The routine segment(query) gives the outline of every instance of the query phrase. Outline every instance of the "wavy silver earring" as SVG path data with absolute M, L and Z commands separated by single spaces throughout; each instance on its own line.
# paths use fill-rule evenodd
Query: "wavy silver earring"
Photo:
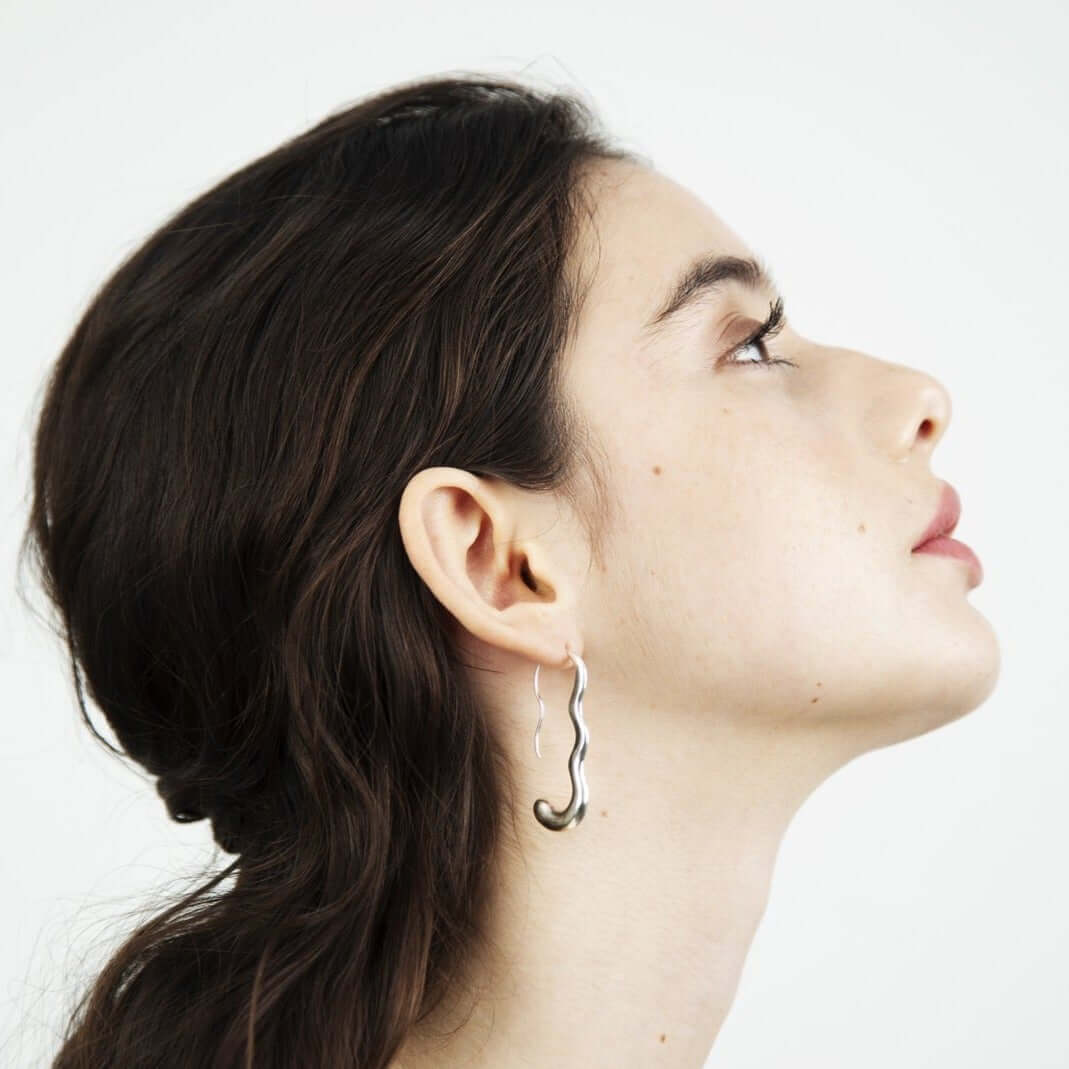
M 539 822 L 548 829 L 558 831 L 576 826 L 583 819 L 589 798 L 589 794 L 583 764 L 588 748 L 589 734 L 582 715 L 582 699 L 586 689 L 588 676 L 586 665 L 582 658 L 568 650 L 568 655 L 575 666 L 576 673 L 569 703 L 569 712 L 575 731 L 575 740 L 568 764 L 572 787 L 572 796 L 567 808 L 561 811 L 554 810 L 545 799 L 538 799 L 534 804 L 534 813 Z M 534 691 L 539 707 L 539 715 L 534 737 L 535 754 L 541 758 L 539 740 L 545 707 L 538 688 L 540 664 L 534 670 Z

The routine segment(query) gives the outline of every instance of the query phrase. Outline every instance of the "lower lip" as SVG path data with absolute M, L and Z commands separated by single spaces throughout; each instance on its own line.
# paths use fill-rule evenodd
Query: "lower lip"
M 983 570 L 980 560 L 972 550 L 965 544 L 952 538 L 941 536 L 930 540 L 915 548 L 913 553 L 928 553 L 952 557 L 966 563 L 974 577 L 977 584 L 983 580 Z

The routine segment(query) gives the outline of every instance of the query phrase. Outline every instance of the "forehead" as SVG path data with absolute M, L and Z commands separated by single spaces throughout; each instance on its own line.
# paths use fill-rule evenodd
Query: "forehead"
M 747 246 L 707 204 L 691 190 L 651 168 L 625 161 L 600 162 L 587 172 L 585 187 L 590 213 L 582 217 L 582 231 L 577 247 L 581 277 L 589 289 L 579 316 L 576 343 L 581 346 L 593 339 L 636 345 L 644 322 L 652 315 L 683 267 L 699 254 L 710 253 L 747 257 L 753 255 Z

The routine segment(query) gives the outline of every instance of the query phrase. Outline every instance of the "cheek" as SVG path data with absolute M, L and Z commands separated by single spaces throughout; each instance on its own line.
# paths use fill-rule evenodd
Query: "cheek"
M 809 687 L 818 666 L 843 657 L 851 642 L 844 637 L 870 628 L 873 603 L 885 614 L 893 599 L 889 577 L 895 561 L 877 569 L 872 544 L 857 528 L 856 504 L 844 490 L 848 477 L 829 468 L 823 453 L 769 432 L 725 445 L 718 464 L 691 470 L 688 483 L 660 494 L 660 508 L 647 511 L 651 522 L 637 530 L 638 561 L 646 573 L 633 576 L 647 621 L 656 620 L 658 634 L 666 639 L 658 656 L 668 657 L 672 648 L 683 652 L 679 663 L 695 665 L 695 675 L 743 701 L 753 698 L 764 680 L 781 690 L 785 686 Z

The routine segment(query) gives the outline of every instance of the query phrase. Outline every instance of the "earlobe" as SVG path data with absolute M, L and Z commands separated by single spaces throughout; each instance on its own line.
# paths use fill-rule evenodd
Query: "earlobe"
M 519 654 L 538 663 L 557 665 L 570 663 L 564 648 L 567 642 L 577 651 L 582 647 L 575 632 L 573 606 L 560 596 L 567 579 L 554 571 L 543 545 L 517 537 L 518 522 L 513 500 L 508 500 L 492 485 L 460 468 L 438 467 L 421 470 L 408 481 L 398 507 L 400 535 L 411 564 L 435 597 L 467 631 L 487 644 Z

